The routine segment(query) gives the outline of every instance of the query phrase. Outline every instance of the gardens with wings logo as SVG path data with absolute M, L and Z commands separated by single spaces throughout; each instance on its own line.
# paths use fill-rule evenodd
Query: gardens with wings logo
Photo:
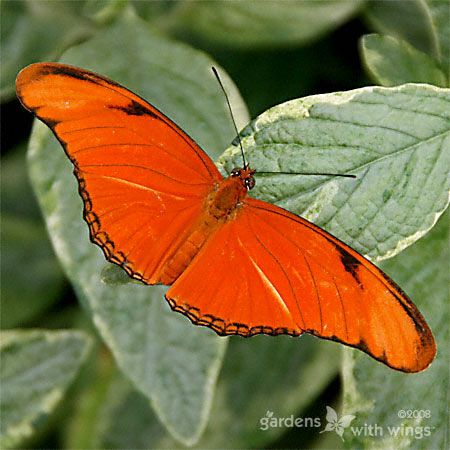
M 331 406 L 326 406 L 326 425 L 320 417 L 296 417 L 293 415 L 282 417 L 277 417 L 273 411 L 267 410 L 265 416 L 260 418 L 259 424 L 259 428 L 264 431 L 273 428 L 281 427 L 290 428 L 294 427 L 299 428 L 316 428 L 322 430 L 318 433 L 331 432 L 335 432 L 344 442 L 344 433 L 362 438 L 372 438 L 381 439 L 386 437 L 393 438 L 423 439 L 431 436 L 435 428 L 430 422 L 432 419 L 432 411 L 427 409 L 421 410 L 406 410 L 402 409 L 397 412 L 397 416 L 400 422 L 391 425 L 378 423 L 364 422 L 356 426 L 351 423 L 357 417 L 351 414 L 339 416 L 337 412 Z

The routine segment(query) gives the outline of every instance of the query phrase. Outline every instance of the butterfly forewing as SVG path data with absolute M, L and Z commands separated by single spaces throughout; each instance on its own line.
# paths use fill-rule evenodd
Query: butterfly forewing
M 85 208 L 85 218 L 89 225 L 92 240 L 100 245 L 108 259 L 123 266 L 129 274 L 148 283 L 159 283 L 159 273 L 166 259 L 194 226 L 203 206 L 204 199 L 215 183 L 222 178 L 213 163 L 193 140 L 160 112 L 136 95 L 112 81 L 88 71 L 57 63 L 42 63 L 29 66 L 19 73 L 16 83 L 18 96 L 24 106 L 50 127 L 61 143 L 74 166 Z
M 237 334 L 248 336 L 260 333 L 298 335 L 305 332 L 361 349 L 378 360 L 396 369 L 408 372 L 421 371 L 429 365 L 435 354 L 435 346 L 432 334 L 420 313 L 404 293 L 379 269 L 348 246 L 314 225 L 278 207 L 253 199 L 247 199 L 235 221 L 225 226 L 203 249 L 166 294 L 171 307 L 187 314 L 193 322 L 210 326 L 220 334 Z M 215 261 L 220 271 L 206 261 Z M 223 246 L 228 249 L 225 254 L 222 250 Z M 201 280 L 208 280 L 207 287 Z

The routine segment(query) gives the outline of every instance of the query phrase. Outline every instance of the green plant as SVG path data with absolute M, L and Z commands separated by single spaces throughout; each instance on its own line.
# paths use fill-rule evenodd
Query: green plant
M 72 307 L 63 319 L 56 305 L 50 313 L 48 307 L 58 299 L 63 276 L 43 241 L 43 230 L 25 187 L 26 178 L 12 152 L 2 167 L 3 212 L 2 217 L 2 325 L 16 330 L 2 332 L 2 447 L 20 446 L 28 437 L 30 446 L 50 446 L 57 430 L 59 447 L 78 448 L 250 447 L 378 447 L 443 448 L 447 421 L 444 391 L 448 378 L 448 275 L 439 269 L 448 262 L 447 237 L 448 172 L 450 152 L 449 86 L 448 5 L 444 2 L 267 2 L 264 11 L 254 2 L 211 3 L 207 2 L 29 2 L 2 2 L 2 99 L 12 99 L 14 74 L 29 62 L 62 56 L 62 61 L 107 75 L 150 100 L 197 140 L 225 173 L 241 162 L 235 144 L 224 150 L 235 135 L 221 92 L 209 71 L 216 58 L 232 77 L 223 72 L 240 129 L 248 123 L 247 102 L 253 117 L 295 92 L 298 98 L 312 86 L 312 77 L 329 73 L 351 91 L 308 96 L 275 106 L 254 119 L 242 132 L 243 143 L 252 164 L 256 169 L 343 172 L 358 166 L 358 190 L 345 180 L 317 181 L 316 177 L 260 176 L 254 195 L 306 216 L 376 261 L 383 261 L 382 266 L 408 292 L 430 322 L 439 346 L 438 358 L 426 372 L 414 376 L 395 373 L 353 350 L 342 350 L 336 344 L 307 337 L 220 338 L 170 311 L 163 299 L 163 288 L 114 281 L 99 249 L 90 244 L 70 163 L 46 128 L 35 123 L 29 146 L 27 165 L 56 255 L 83 308 Z M 363 87 L 349 82 L 349 69 L 336 65 L 336 52 L 324 36 L 356 14 L 385 36 L 366 35 L 360 42 L 361 56 L 373 81 L 389 88 Z M 386 432 L 381 436 L 344 431 L 345 443 L 332 433 L 318 434 L 324 427 L 327 402 L 336 402 L 338 393 L 320 397 L 341 369 L 344 413 L 357 416 L 351 426 L 376 423 Z M 321 417 L 321 427 L 287 433 L 287 426 L 261 430 L 260 419 L 266 416 Z M 434 427 L 429 436 L 389 435 L 389 426 Z M 61 421 L 52 413 L 92 346 L 93 351 L 57 411 Z M 430 410 L 430 417 L 398 417 L 402 411 Z M 298 76 L 298 90 L 282 78 L 292 69 Z M 84 331 L 45 331 L 52 323 Z M 30 292 L 21 299 L 17 286 L 26 282 Z M 400 21 L 408 15 L 414 17 L 414 29 Z M 312 40 L 325 52 L 315 56 Z M 286 71 L 277 74 L 272 57 Z M 265 92 L 272 86 L 280 92 L 271 97 Z M 45 33 L 45 39 L 35 43 L 36 33 Z M 245 102 L 231 79 L 240 86 Z M 39 396 L 40 381 L 47 383 Z M 18 330 L 32 326 L 41 330 Z

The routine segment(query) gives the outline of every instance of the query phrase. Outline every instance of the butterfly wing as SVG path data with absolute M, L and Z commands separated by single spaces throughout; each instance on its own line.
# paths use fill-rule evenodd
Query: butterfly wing
M 351 248 L 313 224 L 278 207 L 253 199 L 246 199 L 235 220 L 229 221 L 209 240 L 189 266 L 168 291 L 166 297 L 172 308 L 185 314 L 196 324 L 209 326 L 221 335 L 234 334 L 249 336 L 260 333 L 299 335 L 306 332 L 322 338 L 333 340 L 362 350 L 390 367 L 407 372 L 415 372 L 425 369 L 433 359 L 436 351 L 433 336 L 421 314 L 405 294 L 379 269 Z
M 28 66 L 19 73 L 16 82 L 17 95 L 24 106 L 50 127 L 63 146 L 74 167 L 84 205 L 84 217 L 89 226 L 92 241 L 102 248 L 108 260 L 120 265 L 132 276 L 150 284 L 159 282 L 161 268 L 192 227 L 202 208 L 205 197 L 222 177 L 211 160 L 191 138 L 158 110 L 130 91 L 110 80 L 85 70 L 57 63 L 39 63 Z

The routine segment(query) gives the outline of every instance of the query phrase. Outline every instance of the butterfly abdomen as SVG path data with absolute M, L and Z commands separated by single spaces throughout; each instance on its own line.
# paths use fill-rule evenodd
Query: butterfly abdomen
M 160 277 L 160 283 L 167 285 L 172 284 L 186 268 L 201 248 L 212 231 L 210 225 L 205 222 L 194 227 L 188 237 L 178 248 L 171 258 L 168 259 L 162 270 Z

